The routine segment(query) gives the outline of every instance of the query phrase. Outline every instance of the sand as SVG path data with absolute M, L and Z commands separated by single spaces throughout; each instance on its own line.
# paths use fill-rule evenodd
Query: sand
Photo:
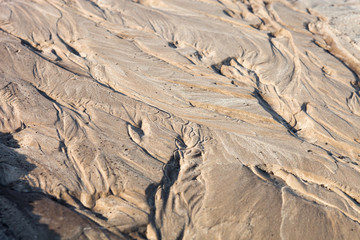
M 360 3 L 356 0 L 265 0 L 167 0 L 56 0 L 10 1 L 2 0 L 0 7 L 0 239 L 234 239 L 360 239 L 360 29 Z

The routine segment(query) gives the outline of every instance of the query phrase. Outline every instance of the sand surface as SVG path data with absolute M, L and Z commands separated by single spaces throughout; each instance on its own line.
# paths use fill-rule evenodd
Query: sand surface
M 264 0 L 77 0 L 1 0 L 0 8 L 0 239 L 227 239 L 360 239 L 360 4 L 358 0 Z

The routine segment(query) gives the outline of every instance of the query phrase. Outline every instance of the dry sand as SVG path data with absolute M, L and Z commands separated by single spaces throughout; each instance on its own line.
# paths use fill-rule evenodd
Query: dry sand
M 77 0 L 2 0 L 0 7 L 0 239 L 259 239 L 360 239 L 360 4 L 358 0 L 265 0 Z

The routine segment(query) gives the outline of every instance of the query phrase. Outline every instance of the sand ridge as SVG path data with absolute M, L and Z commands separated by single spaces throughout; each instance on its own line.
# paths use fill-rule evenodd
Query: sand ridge
M 0 200 L 7 209 L 4 213 L 17 212 L 9 221 L 3 213 L 1 223 L 12 222 L 1 229 L 0 238 L 17 238 L 25 228 L 30 235 L 36 231 L 40 238 L 53 237 L 68 239 L 330 239 L 360 239 L 360 149 L 359 41 L 355 29 L 348 26 L 360 13 L 360 5 L 355 1 L 349 3 L 339 0 L 335 3 L 314 1 L 254 0 L 232 1 L 228 0 L 164 1 L 143 0 L 135 1 L 126 0 L 70 1 L 51 0 L 21 1 L 0 1 Z M 82 219 L 71 224 L 75 227 L 64 232 L 68 218 Z M 14 228 L 22 215 L 28 220 L 23 228 Z M 12 204 L 17 195 L 32 200 Z M 343 15 L 348 9 L 352 11 L 348 18 Z M 54 211 L 41 210 L 47 206 Z M 64 221 L 56 216 L 61 213 Z

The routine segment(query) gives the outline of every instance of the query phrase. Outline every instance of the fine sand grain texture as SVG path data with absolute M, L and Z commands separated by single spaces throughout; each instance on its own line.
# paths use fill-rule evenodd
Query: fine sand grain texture
M 203 239 L 317 239 L 360 239 L 360 4 L 358 0 L 149 0 L 0 0 L 0 239 L 148 239 L 152 240 Z

